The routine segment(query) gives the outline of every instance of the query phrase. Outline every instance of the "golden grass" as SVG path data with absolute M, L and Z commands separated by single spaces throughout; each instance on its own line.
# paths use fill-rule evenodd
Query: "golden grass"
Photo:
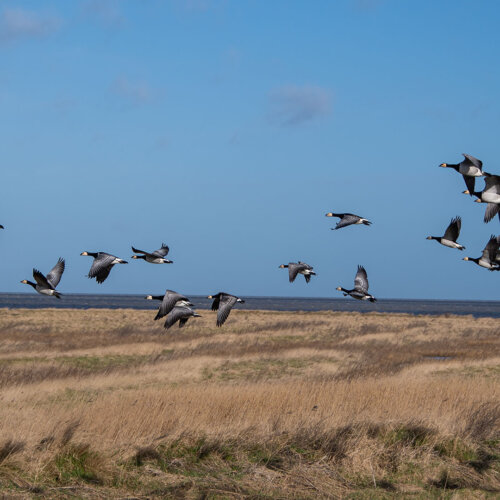
M 309 314 L 234 310 L 224 328 L 216 328 L 213 312 L 203 312 L 203 317 L 165 332 L 151 311 L 113 310 L 1 310 L 0 320 L 0 493 L 17 496 L 100 498 L 138 497 L 250 498 L 492 498 L 500 492 L 499 443 L 500 403 L 500 320 L 486 318 L 319 312 Z

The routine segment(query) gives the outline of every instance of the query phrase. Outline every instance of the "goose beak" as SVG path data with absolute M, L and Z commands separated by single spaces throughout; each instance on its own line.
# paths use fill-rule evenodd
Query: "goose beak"
M 476 199 L 475 201 L 474 199 L 474 202 L 479 203 L 481 203 L 481 200 L 480 199 Z
M 337 287 L 336 290 L 341 291 L 341 287 Z
M 428 240 L 431 240 L 432 238 L 433 237 L 429 236 L 425 238 Z
M 447 167 L 447 164 L 446 163 L 442 163 L 438 166 L 441 167 Z
M 466 190 L 461 193 L 469 195 L 471 193 L 467 190 Z
M 211 299 L 214 297 L 211 295 L 210 295 L 206 298 Z
M 147 300 L 152 300 L 153 299 L 152 295 L 149 295 L 144 298 Z
M 27 284 L 27 280 L 23 280 L 21 281 L 20 282 L 20 283 Z
M 468 257 L 464 257 L 463 259 L 464 261 L 468 261 L 470 259 Z
M 326 214 L 325 215 L 325 216 L 330 217 L 334 216 L 332 215 L 334 214 L 330 212 Z
M 88 254 L 89 253 L 85 251 L 80 254 L 82 256 L 87 256 Z

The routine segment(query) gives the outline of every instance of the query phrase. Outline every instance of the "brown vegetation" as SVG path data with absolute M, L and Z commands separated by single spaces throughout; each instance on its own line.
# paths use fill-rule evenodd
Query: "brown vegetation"
M 214 314 L 208 311 L 182 329 L 163 330 L 161 323 L 152 321 L 152 311 L 112 310 L 44 310 L 0 310 L 0 494 L 20 497 L 139 498 L 493 498 L 500 492 L 499 442 L 500 410 L 500 320 L 486 318 L 321 312 L 291 313 L 234 310 L 224 328 L 216 328 Z

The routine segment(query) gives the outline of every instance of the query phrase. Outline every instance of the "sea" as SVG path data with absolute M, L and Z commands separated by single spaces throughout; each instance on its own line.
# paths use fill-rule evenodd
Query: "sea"
M 500 317 L 500 301 L 415 300 L 397 299 L 380 299 L 375 303 L 357 301 L 349 298 L 253 297 L 244 297 L 245 303 L 236 305 L 236 309 L 282 311 L 318 311 L 400 313 L 404 313 L 416 315 L 471 315 L 475 317 Z M 0 308 L 69 308 L 82 309 L 97 308 L 150 310 L 157 309 L 159 305 L 158 301 L 145 300 L 144 295 L 70 294 L 66 294 L 59 300 L 54 297 L 47 297 L 34 293 L 0 293 Z M 197 309 L 210 309 L 212 301 L 206 297 L 189 295 L 190 299 Z

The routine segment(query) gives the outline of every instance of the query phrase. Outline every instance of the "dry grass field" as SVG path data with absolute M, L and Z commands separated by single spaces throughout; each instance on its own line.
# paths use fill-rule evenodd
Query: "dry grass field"
M 497 498 L 500 493 L 500 348 L 500 319 L 321 312 L 292 313 L 234 310 L 223 328 L 215 328 L 215 314 L 206 310 L 180 330 L 176 326 L 166 333 L 151 311 L 115 310 L 5 310 L 0 310 L 0 494 L 10 498 L 309 498 L 451 498 Z

